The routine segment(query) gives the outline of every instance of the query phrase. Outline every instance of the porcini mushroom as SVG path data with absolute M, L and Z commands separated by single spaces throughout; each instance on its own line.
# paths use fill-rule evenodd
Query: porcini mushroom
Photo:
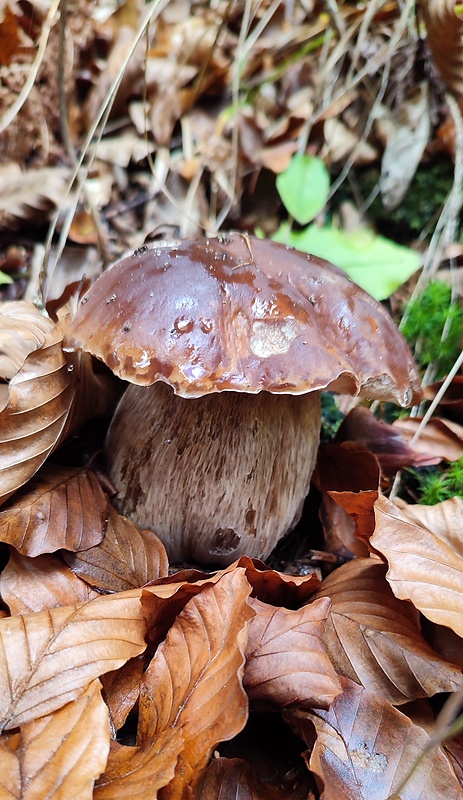
M 227 564 L 242 554 L 264 558 L 298 519 L 308 489 L 318 447 L 320 423 L 320 391 L 326 390 L 392 401 L 407 407 L 420 396 L 419 379 L 410 351 L 385 309 L 330 263 L 279 244 L 236 233 L 215 238 L 158 243 L 135 251 L 101 275 L 84 298 L 67 335 L 65 350 L 85 349 L 106 363 L 118 376 L 130 382 L 111 423 L 106 446 L 110 475 L 119 491 L 117 506 L 141 526 L 153 528 L 163 541 L 172 560 L 189 559 L 204 563 Z

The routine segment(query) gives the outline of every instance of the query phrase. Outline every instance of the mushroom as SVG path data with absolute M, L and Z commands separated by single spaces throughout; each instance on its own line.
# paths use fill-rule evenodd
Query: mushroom
M 118 509 L 144 527 L 153 528 L 164 543 L 172 561 L 185 559 L 212 564 L 226 564 L 243 554 L 265 559 L 281 537 L 297 523 L 308 490 L 319 442 L 321 390 L 328 390 L 410 405 L 420 397 L 419 378 L 408 347 L 384 308 L 337 268 L 323 260 L 271 241 L 236 233 L 215 238 L 155 243 L 123 258 L 99 277 L 84 298 L 66 336 L 65 350 L 88 350 L 129 383 L 110 425 L 106 445 L 110 476 L 118 489 Z

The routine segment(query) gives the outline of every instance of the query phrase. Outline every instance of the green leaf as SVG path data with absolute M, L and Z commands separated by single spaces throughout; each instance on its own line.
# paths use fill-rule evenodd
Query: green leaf
M 9 284 L 13 283 L 13 279 L 7 274 L 1 271 L 0 272 L 0 285 L 5 284 Z
M 300 224 L 305 224 L 313 219 L 324 207 L 328 198 L 330 186 L 330 179 L 329 174 L 322 160 L 316 157 L 303 154 L 293 156 L 287 169 L 278 175 L 276 179 L 276 186 L 281 199 L 288 213 Z
M 288 224 L 283 224 L 274 235 L 274 239 L 330 261 L 347 272 L 351 278 L 377 300 L 385 300 L 407 280 L 421 265 L 421 259 L 418 253 L 379 235 L 366 228 L 358 228 L 348 232 L 332 227 L 323 227 L 313 223 L 300 232 L 291 230 Z

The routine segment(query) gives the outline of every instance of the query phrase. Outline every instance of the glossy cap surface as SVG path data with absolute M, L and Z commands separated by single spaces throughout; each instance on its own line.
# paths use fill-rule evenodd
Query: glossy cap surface
M 156 243 L 124 258 L 100 276 L 84 298 L 67 335 L 65 350 L 84 349 L 106 363 L 119 377 L 141 386 L 160 380 L 170 384 L 179 396 L 196 397 L 224 390 L 299 394 L 320 389 L 393 401 L 405 407 L 420 398 L 420 382 L 409 348 L 384 308 L 349 279 L 344 272 L 325 261 L 274 242 L 236 233 L 215 238 Z

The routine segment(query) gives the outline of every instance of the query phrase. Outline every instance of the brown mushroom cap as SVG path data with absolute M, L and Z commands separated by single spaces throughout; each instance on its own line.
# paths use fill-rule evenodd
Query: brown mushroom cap
M 420 381 L 408 347 L 384 308 L 337 268 L 321 259 L 274 242 L 236 233 L 211 239 L 164 242 L 141 248 L 118 262 L 97 280 L 82 302 L 65 341 L 66 350 L 84 349 L 103 361 L 120 377 L 138 385 L 149 385 L 158 380 L 171 384 L 176 394 L 185 397 L 199 397 L 213 392 L 234 391 L 300 394 L 316 390 L 326 390 L 392 401 L 406 407 L 420 398 Z

